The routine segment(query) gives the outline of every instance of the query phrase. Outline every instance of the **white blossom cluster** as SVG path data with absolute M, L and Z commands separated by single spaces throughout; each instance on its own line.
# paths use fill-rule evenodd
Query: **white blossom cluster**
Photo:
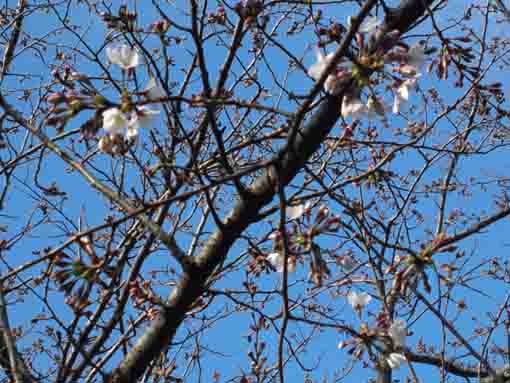
M 399 369 L 402 363 L 407 361 L 406 357 L 404 353 L 406 344 L 407 330 L 407 324 L 404 320 L 398 319 L 393 321 L 389 327 L 386 330 L 382 330 L 382 334 L 390 339 L 392 345 L 384 356 L 384 360 L 391 369 Z M 347 297 L 347 301 L 360 316 L 363 309 L 371 302 L 372 298 L 368 293 L 364 292 L 359 293 L 351 290 Z M 366 350 L 366 345 L 363 341 L 359 341 L 355 339 L 343 340 L 338 344 L 338 348 L 342 349 L 348 345 L 356 344 L 352 352 L 354 355 L 359 356 Z M 368 333 L 368 327 L 365 322 L 361 324 L 362 331 L 366 334 Z M 377 328 L 377 333 L 381 334 L 381 329 Z
M 357 120 L 364 116 L 371 118 L 378 116 L 383 117 L 385 113 L 391 111 L 395 114 L 400 113 L 401 105 L 409 100 L 410 92 L 416 88 L 418 78 L 421 76 L 421 70 L 426 58 L 424 46 L 420 41 L 412 46 L 404 53 L 392 55 L 390 53 L 387 58 L 390 61 L 395 60 L 400 61 L 399 65 L 394 66 L 393 70 L 401 75 L 403 78 L 396 81 L 394 88 L 394 98 L 392 107 L 387 107 L 381 99 L 372 94 L 369 95 L 366 102 L 362 101 L 359 94 L 361 89 L 357 89 L 353 94 L 347 94 L 342 98 L 341 111 L 342 117 L 346 118 L 350 116 L 353 120 Z M 329 74 L 324 83 L 324 89 L 327 93 L 335 95 L 340 91 L 339 86 L 342 79 L 352 76 L 353 71 L 352 67 L 341 65 L 336 67 L 333 73 Z M 324 54 L 319 49 L 317 52 L 316 62 L 308 69 L 308 75 L 318 81 L 333 59 L 334 53 Z M 382 22 L 373 17 L 367 17 L 358 29 L 358 33 L 371 35 L 377 31 Z M 350 27 L 350 19 L 348 19 L 348 24 Z
M 150 127 L 154 120 L 160 113 L 160 111 L 152 109 L 145 105 L 139 106 L 131 106 L 127 111 L 117 107 L 113 107 L 105 110 L 102 114 L 102 123 L 103 129 L 106 135 L 101 138 L 98 145 L 99 149 L 105 153 L 116 154 L 120 153 L 124 145 L 132 143 L 138 138 L 140 129 Z M 108 47 L 106 50 L 107 57 L 110 63 L 118 65 L 124 71 L 133 71 L 141 62 L 141 57 L 137 50 L 126 45 L 122 45 L 118 47 Z M 147 101 L 151 101 L 156 100 L 164 96 L 162 89 L 158 86 L 155 79 L 151 78 L 143 92 Z

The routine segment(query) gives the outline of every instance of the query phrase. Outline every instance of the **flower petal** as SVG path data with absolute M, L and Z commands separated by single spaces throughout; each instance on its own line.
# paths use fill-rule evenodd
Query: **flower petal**
M 334 55 L 333 51 L 325 56 L 320 50 L 317 50 L 317 62 L 310 66 L 307 73 L 311 77 L 315 80 L 319 80 L 324 71 L 331 61 Z M 325 91 L 331 94 L 334 94 L 336 89 L 337 83 L 337 76 L 334 74 L 330 74 L 327 78 L 324 84 Z
M 367 16 L 363 21 L 359 27 L 358 30 L 359 33 L 369 33 L 376 29 L 376 28 L 382 24 L 382 21 L 377 19 L 377 17 L 373 16 Z M 347 27 L 350 28 L 352 24 L 352 17 L 348 15 L 347 20 Z
M 276 252 L 272 253 L 270 253 L 266 258 L 269 263 L 275 268 L 277 272 L 283 272 L 283 257 L 280 253 Z
M 282 273 L 284 270 L 284 258 L 283 254 L 276 252 L 274 252 L 269 254 L 266 258 L 267 261 L 275 268 L 277 272 Z M 296 262 L 294 257 L 288 257 L 287 262 L 287 269 L 288 273 L 295 272 L 296 266 Z
M 362 114 L 367 112 L 366 106 L 362 103 L 360 99 L 356 97 L 352 97 L 344 96 L 342 102 L 341 113 L 344 118 L 351 116 L 355 120 L 360 118 Z
M 400 111 L 401 100 L 399 96 L 397 95 L 395 95 L 394 100 L 392 111 L 394 114 L 398 114 Z
M 152 109 L 144 105 L 145 106 L 138 107 L 137 111 L 132 112 L 131 118 L 129 122 L 129 125 L 137 129 L 144 128 L 149 128 L 153 123 L 156 116 L 160 114 L 160 111 Z
M 351 290 L 348 295 L 347 300 L 348 298 L 348 303 L 356 310 L 360 309 L 367 305 L 370 302 L 372 298 L 370 295 L 365 292 L 357 293 Z
M 110 62 L 114 64 L 119 65 L 122 69 L 126 70 L 134 68 L 140 64 L 140 56 L 136 49 L 133 49 L 128 46 L 129 45 L 123 44 L 118 47 L 107 47 L 106 50 L 107 57 Z
M 407 83 L 405 81 L 397 90 L 398 93 L 400 98 L 406 101 L 409 99 L 409 88 Z
M 291 221 L 299 218 L 304 214 L 305 210 L 305 204 L 299 204 L 301 205 L 291 206 L 287 206 L 286 208 L 286 212 L 287 220 Z
M 124 133 L 128 126 L 128 121 L 124 113 L 117 108 L 111 108 L 106 110 L 102 113 L 103 121 L 103 128 L 107 133 L 112 135 L 119 134 L 124 134 Z
M 400 367 L 401 363 L 406 361 L 406 357 L 404 355 L 397 353 L 391 353 L 386 359 L 386 360 L 388 364 L 391 369 L 397 369 Z
M 370 33 L 375 30 L 375 29 L 381 25 L 382 21 L 377 19 L 377 17 L 373 16 L 369 16 L 364 19 L 358 30 L 358 32 L 363 33 Z
M 155 78 L 151 77 L 144 90 L 144 92 L 146 92 L 148 99 L 152 100 L 159 99 L 163 97 L 165 97 L 165 93 L 163 89 L 159 86 Z
M 392 340 L 395 347 L 405 347 L 407 332 L 407 325 L 405 321 L 400 319 L 394 321 L 391 325 L 388 330 L 388 334 Z
M 106 50 L 107 57 L 110 62 L 116 64 L 117 64 L 120 62 L 118 49 L 116 48 L 111 47 L 107 47 Z
M 317 48 L 316 57 L 317 61 L 308 69 L 308 74 L 317 81 L 319 79 L 333 57 L 334 53 L 333 52 L 326 55 L 325 55 L 318 49 Z
M 126 133 L 126 138 L 131 141 L 135 141 L 138 138 L 139 134 L 139 126 L 135 126 L 131 125 L 127 128 Z

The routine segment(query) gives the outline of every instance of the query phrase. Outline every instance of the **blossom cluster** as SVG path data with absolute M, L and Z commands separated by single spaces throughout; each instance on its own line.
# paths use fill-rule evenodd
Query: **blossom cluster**
M 288 252 L 287 261 L 287 272 L 293 272 L 296 270 L 297 258 L 297 254 L 310 254 L 310 268 L 309 279 L 313 281 L 316 285 L 320 285 L 323 277 L 329 275 L 329 270 L 325 262 L 322 258 L 320 247 L 313 242 L 314 237 L 323 233 L 330 233 L 338 231 L 340 224 L 340 217 L 332 214 L 324 204 L 318 208 L 316 216 L 312 218 L 312 204 L 309 202 L 305 203 L 286 207 L 286 217 L 288 222 L 301 220 L 303 218 L 310 224 L 306 230 L 300 229 L 298 225 L 294 226 L 294 231 L 286 233 L 287 237 Z M 283 272 L 285 263 L 283 236 L 280 231 L 274 231 L 269 237 L 273 242 L 274 251 L 267 255 L 266 260 L 276 272 Z
M 126 145 L 135 142 L 139 135 L 140 128 L 149 127 L 152 123 L 154 119 L 161 112 L 151 109 L 145 105 L 139 106 L 133 106 L 128 103 L 123 108 L 113 107 L 105 110 L 102 114 L 102 125 L 106 135 L 99 140 L 98 146 L 101 151 L 111 154 L 118 154 L 124 152 Z M 122 45 L 117 47 L 108 47 L 106 51 L 109 62 L 117 65 L 124 71 L 133 71 L 141 62 L 140 55 L 137 50 L 126 45 Z M 144 91 L 142 92 L 149 101 L 163 97 L 163 92 L 157 84 L 155 79 L 151 78 Z
M 95 87 L 90 77 L 73 69 L 70 65 L 65 64 L 62 71 L 56 69 L 52 72 L 56 82 L 63 85 L 63 90 L 49 94 L 45 99 L 51 107 L 45 121 L 47 125 L 55 126 L 58 131 L 62 130 L 68 121 L 82 111 L 92 109 L 96 111 L 94 117 L 88 120 L 81 128 L 82 136 L 88 139 L 95 137 L 101 126 L 106 134 L 99 139 L 98 148 L 103 152 L 113 155 L 126 153 L 127 149 L 137 140 L 141 128 L 149 127 L 160 113 L 159 110 L 152 109 L 147 105 L 159 102 L 165 97 L 165 93 L 158 84 L 155 78 L 150 78 L 144 90 L 136 92 L 129 91 L 124 85 L 121 89 L 121 101 L 117 103 L 107 100 Z M 134 72 L 135 68 L 142 63 L 142 58 L 137 50 L 124 44 L 119 46 L 106 48 L 106 55 L 109 62 L 119 67 L 129 78 Z M 140 96 L 139 100 L 133 97 Z
M 373 17 L 367 17 L 358 30 L 360 49 L 360 54 L 355 64 L 341 63 L 335 67 L 332 73 L 328 75 L 324 83 L 324 90 L 328 93 L 334 95 L 338 94 L 344 79 L 353 79 L 357 85 L 347 94 L 342 97 L 341 113 L 344 118 L 351 116 L 355 121 L 365 115 L 371 118 L 378 116 L 384 118 L 385 113 L 391 111 L 396 114 L 400 113 L 401 105 L 408 101 L 412 90 L 416 87 L 418 79 L 421 75 L 421 69 L 426 59 L 424 43 L 419 42 L 409 47 L 402 42 L 398 40 L 398 32 L 390 32 L 388 38 L 395 49 L 385 52 L 378 50 L 374 53 L 368 52 L 364 47 L 364 40 L 363 35 L 368 35 L 368 41 L 375 34 L 382 22 Z M 394 86 L 394 96 L 392 108 L 386 106 L 381 98 L 376 96 L 371 86 L 369 86 L 369 94 L 365 103 L 360 96 L 362 88 L 371 83 L 366 77 L 366 69 L 379 70 L 383 68 L 386 63 L 392 64 L 393 72 L 398 73 L 400 77 L 393 76 Z M 308 70 L 308 75 L 316 81 L 320 79 L 334 58 L 334 53 L 325 54 L 321 51 L 317 50 L 316 62 Z
M 403 320 L 399 319 L 392 321 L 389 325 L 387 320 L 381 319 L 374 329 L 370 329 L 366 323 L 362 323 L 360 333 L 368 339 L 373 339 L 374 341 L 379 338 L 383 337 L 390 340 L 390 344 L 385 354 L 384 360 L 391 369 L 396 369 L 400 367 L 401 363 L 407 361 L 404 353 L 406 345 L 406 338 L 408 334 L 407 327 L 407 323 Z M 358 292 L 351 290 L 346 298 L 348 302 L 360 317 L 363 310 L 373 299 L 367 292 Z M 342 341 L 337 345 L 340 350 L 350 344 L 356 345 L 352 351 L 355 356 L 360 357 L 368 345 L 360 339 L 353 338 Z M 386 318 L 383 314 L 380 318 Z
M 129 113 L 125 113 L 116 107 L 107 109 L 102 113 L 103 123 L 103 129 L 107 134 L 100 139 L 98 146 L 101 151 L 112 154 L 119 154 L 122 150 L 122 146 L 125 141 L 128 143 L 133 142 L 138 138 L 140 128 L 147 127 L 151 124 L 154 117 L 161 112 L 153 110 L 145 106 L 137 107 Z

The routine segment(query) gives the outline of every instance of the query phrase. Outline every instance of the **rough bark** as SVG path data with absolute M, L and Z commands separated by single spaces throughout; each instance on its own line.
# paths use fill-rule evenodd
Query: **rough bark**
M 143 374 L 151 362 L 168 347 L 182 322 L 189 307 L 204 293 L 206 282 L 214 271 L 226 258 L 231 247 L 249 225 L 257 221 L 261 208 L 270 203 L 277 192 L 278 182 L 286 186 L 298 173 L 309 159 L 318 149 L 340 117 L 340 100 L 347 86 L 336 96 L 327 95 L 303 129 L 299 130 L 294 139 L 275 156 L 273 164 L 265 174 L 254 182 L 246 196 L 240 199 L 224 221 L 224 226 L 212 234 L 200 255 L 188 264 L 179 285 L 175 288 L 169 298 L 166 310 L 149 326 L 133 348 L 115 370 L 110 374 L 109 381 L 117 383 L 135 383 Z M 398 30 L 403 33 L 420 17 L 424 15 L 427 8 L 434 0 L 404 0 L 399 7 L 390 10 L 381 29 L 382 33 L 393 30 Z M 336 54 L 348 47 L 352 34 L 348 33 Z M 371 10 L 367 6 L 376 2 L 368 0 L 359 16 L 361 20 Z M 301 121 L 296 121 L 294 126 L 299 126 Z

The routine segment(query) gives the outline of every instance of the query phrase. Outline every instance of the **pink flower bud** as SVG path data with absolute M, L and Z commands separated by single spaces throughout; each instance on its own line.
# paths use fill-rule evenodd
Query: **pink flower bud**
M 341 218 L 338 216 L 333 216 L 326 221 L 326 223 L 325 227 L 327 231 L 334 232 L 339 230 L 341 222 Z
M 326 205 L 322 204 L 319 208 L 316 219 L 317 222 L 320 222 L 324 220 L 329 214 L 329 209 Z

